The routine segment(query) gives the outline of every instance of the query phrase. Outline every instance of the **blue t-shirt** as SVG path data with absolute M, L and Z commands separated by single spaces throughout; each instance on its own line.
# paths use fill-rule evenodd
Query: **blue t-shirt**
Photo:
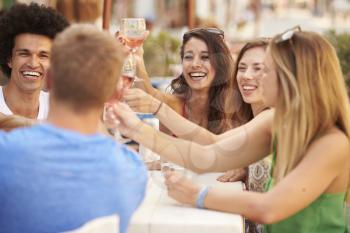
M 88 221 L 100 217 L 115 214 L 119 216 L 120 232 L 125 233 L 131 216 L 142 201 L 145 193 L 147 178 L 147 172 L 143 162 L 139 160 L 138 156 L 123 145 L 116 144 L 113 140 L 101 135 L 86 136 L 75 132 L 62 129 L 46 124 L 42 124 L 28 128 L 16 129 L 9 133 L 0 132 L 0 232 L 33 232 L 37 233 L 46 232 L 58 232 L 76 229 Z

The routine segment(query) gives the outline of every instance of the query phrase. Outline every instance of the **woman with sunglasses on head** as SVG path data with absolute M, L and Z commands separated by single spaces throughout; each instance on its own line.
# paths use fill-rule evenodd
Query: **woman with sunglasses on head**
M 164 93 L 152 87 L 142 58 L 143 52 L 139 52 L 138 71 L 138 77 L 144 80 L 144 90 L 169 106 L 182 116 L 214 133 L 222 133 L 231 128 L 235 124 L 240 124 L 243 122 L 232 122 L 230 117 L 232 106 L 225 106 L 224 102 L 226 96 L 232 96 L 232 89 L 230 88 L 233 78 L 233 61 L 228 48 L 223 40 L 224 34 L 222 30 L 214 28 L 198 28 L 185 33 L 183 37 L 183 42 L 180 53 L 182 61 L 182 74 L 171 82 L 172 93 Z M 150 105 L 142 98 L 142 93 L 136 89 L 128 89 L 123 95 L 123 100 L 134 109 L 138 111 L 142 111 L 142 107 Z M 165 132 L 171 133 L 164 128 L 160 128 Z
M 249 219 L 266 225 L 264 231 L 270 233 L 328 233 L 347 233 L 344 206 L 349 188 L 350 160 L 350 105 L 336 52 L 329 42 L 318 34 L 310 32 L 289 31 L 273 38 L 268 47 L 264 71 L 261 78 L 264 101 L 272 110 L 263 111 L 247 124 L 224 133 L 225 137 L 215 140 L 218 136 L 212 135 L 213 144 L 205 146 L 181 139 L 172 138 L 155 130 L 139 121 L 126 105 L 120 104 L 114 106 L 115 117 L 120 121 L 119 129 L 128 136 L 159 153 L 164 158 L 198 172 L 219 171 L 246 166 L 266 156 L 273 151 L 272 176 L 267 186 L 267 192 L 259 193 L 240 191 L 231 191 L 199 186 L 175 172 L 168 171 L 165 176 L 169 195 L 179 201 L 199 207 L 241 214 Z M 205 129 L 192 125 L 192 131 L 197 127 L 198 134 L 202 134 Z M 166 114 L 164 104 L 157 114 Z

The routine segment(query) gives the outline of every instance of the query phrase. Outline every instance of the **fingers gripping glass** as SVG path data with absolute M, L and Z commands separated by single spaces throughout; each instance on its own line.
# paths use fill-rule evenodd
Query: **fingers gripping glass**
M 295 32 L 299 32 L 301 31 L 301 27 L 298 25 L 296 26 L 292 27 L 294 28 L 289 29 L 286 31 L 282 33 L 277 37 L 276 36 L 275 43 L 279 43 L 290 40 L 293 36 Z
M 195 28 L 191 30 L 190 30 L 184 34 L 184 37 L 189 35 L 190 34 L 194 32 L 202 31 L 211 33 L 217 35 L 221 36 L 223 40 L 224 38 L 224 31 L 220 29 L 216 28 Z

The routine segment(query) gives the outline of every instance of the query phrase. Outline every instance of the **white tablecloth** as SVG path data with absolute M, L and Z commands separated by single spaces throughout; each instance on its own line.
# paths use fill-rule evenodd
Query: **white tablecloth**
M 243 218 L 239 215 L 226 213 L 203 209 L 199 209 L 181 204 L 167 196 L 166 190 L 163 184 L 164 179 L 159 171 L 153 171 L 149 173 L 149 179 L 146 196 L 143 203 L 134 215 L 128 229 L 128 233 L 243 233 Z M 222 183 L 215 180 L 222 173 L 209 173 L 198 176 L 191 173 L 189 176 L 187 171 L 186 175 L 191 177 L 194 180 L 199 183 L 215 186 L 219 186 L 230 189 L 242 189 L 243 186 L 241 182 L 229 183 Z

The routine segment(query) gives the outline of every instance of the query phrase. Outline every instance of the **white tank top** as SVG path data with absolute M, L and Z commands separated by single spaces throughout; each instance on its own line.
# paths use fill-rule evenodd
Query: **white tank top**
M 41 91 L 39 97 L 39 110 L 37 118 L 38 120 L 42 120 L 47 118 L 49 107 L 49 94 L 43 91 Z M 1 86 L 0 91 L 0 112 L 6 115 L 13 115 L 12 111 L 10 110 L 5 101 L 3 93 L 3 89 Z

